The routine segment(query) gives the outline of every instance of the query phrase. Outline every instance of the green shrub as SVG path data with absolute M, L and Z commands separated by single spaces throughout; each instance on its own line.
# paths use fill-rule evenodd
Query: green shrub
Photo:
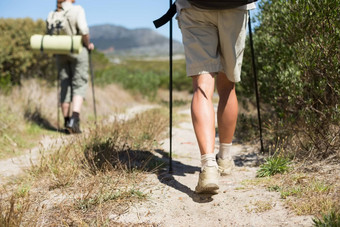
M 265 177 L 272 176 L 279 173 L 284 173 L 289 170 L 289 166 L 290 160 L 287 158 L 280 156 L 281 155 L 277 156 L 274 155 L 266 159 L 266 161 L 264 164 L 260 165 L 260 169 L 257 172 L 257 177 Z
M 9 87 L 12 85 L 19 84 L 23 78 L 35 77 L 46 78 L 53 81 L 56 77 L 56 71 L 54 70 L 55 64 L 52 55 L 48 55 L 37 52 L 33 52 L 30 47 L 30 37 L 34 34 L 44 34 L 45 30 L 45 22 L 41 20 L 34 21 L 30 18 L 20 19 L 6 19 L 0 18 L 0 29 L 1 33 L 0 46 L 1 50 L 0 55 L 0 84 L 1 88 Z
M 271 118 L 273 127 L 276 127 L 273 137 L 288 135 L 292 138 L 298 138 L 300 145 L 295 149 L 301 157 L 313 157 L 324 159 L 328 157 L 339 156 L 340 142 L 339 132 L 340 116 L 339 102 L 340 92 L 340 54 L 339 50 L 340 30 L 340 24 L 339 13 L 340 1 L 327 0 L 321 1 L 304 0 L 300 1 L 278 1 L 262 0 L 259 5 L 261 12 L 258 16 L 260 24 L 254 31 L 254 42 L 259 80 L 260 97 L 262 102 L 270 105 L 275 112 L 275 118 Z M 249 96 L 253 96 L 253 80 L 250 66 L 245 63 L 243 81 L 239 87 L 240 92 Z M 251 62 L 250 51 L 248 47 L 245 51 L 245 62 Z
M 146 97 L 153 99 L 155 96 L 159 88 L 168 89 L 169 87 L 169 64 L 165 61 L 153 61 L 131 60 L 127 60 L 126 62 L 109 66 L 109 67 L 96 70 L 95 75 L 95 83 L 99 85 L 104 85 L 112 83 L 120 83 L 125 89 L 142 94 Z M 190 78 L 187 78 L 185 72 L 185 65 L 183 60 L 174 62 L 173 79 L 173 90 L 191 90 L 191 82 Z
M 323 215 L 322 219 L 318 218 L 313 219 L 313 223 L 315 227 L 336 227 L 340 226 L 340 214 L 335 212 L 336 211 L 332 211 L 328 214 Z

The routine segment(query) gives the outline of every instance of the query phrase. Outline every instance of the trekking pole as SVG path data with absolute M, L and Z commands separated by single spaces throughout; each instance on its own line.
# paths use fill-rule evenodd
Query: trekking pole
M 169 173 L 173 173 L 172 162 L 172 92 L 173 86 L 172 88 L 173 76 L 173 46 L 173 39 L 172 22 L 172 18 L 176 13 L 176 7 L 175 2 L 174 4 L 172 0 L 170 0 L 170 7 L 168 11 L 161 17 L 153 22 L 156 28 L 158 28 L 169 22 L 170 29 L 169 30 L 169 127 L 170 125 L 169 130 L 170 135 L 169 136 L 170 140 L 169 155 Z
M 250 43 L 252 59 L 252 67 L 253 71 L 255 88 L 256 98 L 257 107 L 258 117 L 259 126 L 260 136 L 261 150 L 262 154 L 264 152 L 262 134 L 262 126 L 260 109 L 260 105 L 258 89 L 257 77 L 257 73 L 255 61 L 254 47 L 253 44 L 252 33 L 251 22 L 250 11 L 248 11 L 249 15 L 248 21 L 249 33 Z
M 60 106 L 60 95 L 59 91 L 60 83 L 59 73 L 58 71 L 57 82 L 57 132 L 59 132 L 60 128 L 60 114 L 59 110 Z
M 169 160 L 169 173 L 173 173 L 172 162 L 172 117 L 172 99 L 173 99 L 172 95 L 172 91 L 173 87 L 172 88 L 173 76 L 173 34 L 172 21 L 172 17 L 169 22 L 170 22 L 169 25 L 169 76 L 170 74 L 169 83 L 169 124 L 170 128 L 169 131 L 170 135 Z M 172 0 L 170 0 L 170 8 L 172 5 Z
M 94 82 L 94 76 L 93 67 L 92 63 L 91 50 L 89 50 L 89 62 L 91 75 L 92 91 L 93 102 L 94 110 L 95 120 L 95 124 L 97 124 L 97 119 L 96 108 L 95 97 Z

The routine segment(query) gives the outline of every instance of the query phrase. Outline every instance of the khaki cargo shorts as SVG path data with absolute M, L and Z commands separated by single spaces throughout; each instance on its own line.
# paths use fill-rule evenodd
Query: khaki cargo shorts
M 182 9 L 178 17 L 178 24 L 181 30 L 184 47 L 185 51 L 187 76 L 192 76 L 207 73 L 224 72 L 230 81 L 235 82 L 240 82 L 241 69 L 245 44 L 247 21 L 248 23 L 248 14 L 247 10 L 238 9 L 218 10 L 204 10 L 193 7 Z
M 88 51 L 85 49 L 83 49 L 80 54 L 76 55 L 75 54 L 69 55 L 57 55 L 57 65 L 59 77 L 61 82 L 61 86 L 60 99 L 61 103 L 68 102 L 72 101 L 73 96 L 77 95 L 80 96 L 85 97 L 88 84 L 88 74 L 89 64 Z

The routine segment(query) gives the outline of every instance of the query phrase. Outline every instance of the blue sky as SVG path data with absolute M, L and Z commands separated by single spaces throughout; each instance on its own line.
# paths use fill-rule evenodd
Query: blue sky
M 89 25 L 98 25 L 107 23 L 126 27 L 130 29 L 139 28 L 150 28 L 168 37 L 169 35 L 169 23 L 158 29 L 154 29 L 153 21 L 163 15 L 168 9 L 171 0 L 76 0 L 76 4 L 82 5 L 86 12 L 87 20 Z M 0 0 L 0 17 L 5 18 L 20 18 L 29 17 L 35 20 L 38 19 L 45 19 L 50 11 L 55 9 L 57 0 Z M 177 22 L 174 18 L 173 23 L 173 38 L 181 42 L 181 33 L 177 26 Z
M 150 28 L 168 37 L 169 35 L 169 26 L 168 24 L 158 29 L 154 29 L 153 21 L 165 13 L 168 9 L 170 2 L 169 0 L 76 0 L 76 4 L 82 5 L 85 10 L 88 24 L 90 25 L 96 25 L 108 23 L 123 26 L 130 29 L 137 28 Z M 0 18 L 20 18 L 29 17 L 35 20 L 40 18 L 45 19 L 50 11 L 55 9 L 57 0 L 0 0 Z M 178 28 L 176 20 L 173 20 L 173 38 L 181 42 L 181 34 Z

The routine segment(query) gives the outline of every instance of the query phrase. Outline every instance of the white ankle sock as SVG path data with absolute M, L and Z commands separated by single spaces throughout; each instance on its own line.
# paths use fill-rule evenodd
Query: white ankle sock
M 209 166 L 213 166 L 217 167 L 217 163 L 216 161 L 215 154 L 214 153 L 210 154 L 201 155 L 201 167 L 203 171 L 204 167 Z
M 217 154 L 218 158 L 225 159 L 229 157 L 230 157 L 230 153 L 232 145 L 232 143 L 221 143 L 219 149 L 219 153 Z

